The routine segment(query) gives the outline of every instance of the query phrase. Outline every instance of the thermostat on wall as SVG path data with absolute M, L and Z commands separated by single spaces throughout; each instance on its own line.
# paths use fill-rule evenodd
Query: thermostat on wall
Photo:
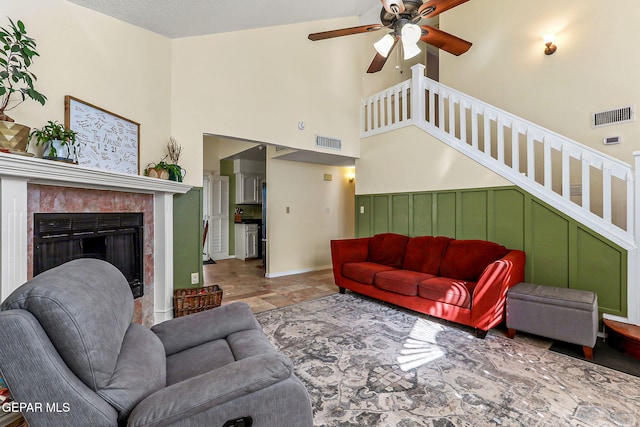
M 621 138 L 620 136 L 617 136 L 613 137 L 607 137 L 603 139 L 603 143 L 606 145 L 611 145 L 618 144 L 621 142 Z

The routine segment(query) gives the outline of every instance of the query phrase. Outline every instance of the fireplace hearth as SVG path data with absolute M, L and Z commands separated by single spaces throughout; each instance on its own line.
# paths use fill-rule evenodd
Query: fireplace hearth
M 143 213 L 34 213 L 33 275 L 35 275 L 77 258 L 97 258 L 109 262 L 118 268 L 129 282 L 134 298 L 142 297 L 144 293 L 144 270 L 143 266 L 144 224 Z

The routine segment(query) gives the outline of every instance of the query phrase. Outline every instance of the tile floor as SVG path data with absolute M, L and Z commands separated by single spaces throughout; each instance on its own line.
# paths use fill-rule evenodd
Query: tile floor
M 335 285 L 331 269 L 322 270 L 305 273 L 274 278 L 265 278 L 261 260 L 252 260 L 244 261 L 236 259 L 227 259 L 203 266 L 204 286 L 217 285 L 223 289 L 222 305 L 235 301 L 244 301 L 250 305 L 254 313 L 260 312 L 301 302 L 336 293 L 338 289 Z

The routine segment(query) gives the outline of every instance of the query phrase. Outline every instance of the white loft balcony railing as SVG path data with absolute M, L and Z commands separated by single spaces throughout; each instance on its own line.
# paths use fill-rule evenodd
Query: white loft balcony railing
M 362 136 L 366 137 L 410 125 L 415 125 L 494 171 L 559 210 L 567 214 L 626 249 L 635 249 L 634 174 L 630 165 L 528 121 L 424 77 L 424 66 L 419 64 L 412 68 L 412 78 L 364 100 L 362 106 Z

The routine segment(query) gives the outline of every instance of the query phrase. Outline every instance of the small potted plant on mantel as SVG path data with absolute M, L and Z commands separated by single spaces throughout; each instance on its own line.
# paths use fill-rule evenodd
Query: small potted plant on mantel
M 36 77 L 29 69 L 32 63 L 33 57 L 38 56 L 35 40 L 27 36 L 24 23 L 19 20 L 15 22 L 9 18 L 10 27 L 0 27 L 0 150 L 20 154 L 25 154 L 29 138 L 29 127 L 13 122 L 15 121 L 4 113 L 14 108 L 28 98 L 36 101 L 43 105 L 46 101 L 46 97 L 33 88 Z M 9 102 L 15 95 L 21 99 L 14 105 Z
M 144 171 L 144 175 L 155 178 L 166 179 L 181 182 L 186 174 L 186 170 L 181 167 L 177 164 L 179 160 L 182 150 L 182 146 L 179 145 L 173 137 L 171 137 L 167 147 L 168 154 L 158 163 L 150 163 Z M 168 156 L 172 163 L 165 162 Z
M 72 163 L 77 163 L 77 155 L 78 143 L 76 139 L 77 133 L 72 130 L 68 130 L 61 124 L 56 121 L 48 121 L 48 124 L 39 129 L 33 129 L 30 134 L 30 138 L 36 138 L 35 146 L 44 145 L 42 158 L 47 159 Z

